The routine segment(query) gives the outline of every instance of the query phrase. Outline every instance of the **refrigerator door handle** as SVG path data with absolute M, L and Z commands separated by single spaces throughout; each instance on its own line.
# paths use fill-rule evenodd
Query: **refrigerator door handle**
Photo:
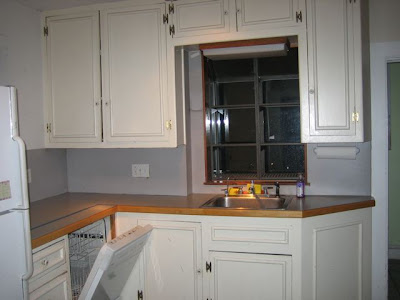
M 24 141 L 18 136 L 13 136 L 13 140 L 17 142 L 19 147 L 20 166 L 21 182 L 22 195 L 21 204 L 18 205 L 17 208 L 22 209 L 28 209 L 29 207 L 29 201 L 28 188 L 27 175 L 26 154 L 26 149 Z
M 26 272 L 22 277 L 24 300 L 28 300 L 29 298 L 29 294 L 28 279 L 32 276 L 33 272 L 33 258 L 32 256 L 31 237 L 30 220 L 29 211 L 25 210 L 27 211 L 21 211 L 19 212 L 23 213 L 24 229 L 25 250 L 26 258 L 26 265 L 27 267 Z
M 19 147 L 20 167 L 22 195 L 21 203 L 15 208 L 22 209 L 29 209 L 29 202 L 28 187 L 27 176 L 26 153 L 26 147 L 24 142 L 19 135 L 19 130 L 17 108 L 17 92 L 16 87 L 10 86 L 10 97 L 11 119 L 11 125 L 12 139 L 17 142 Z

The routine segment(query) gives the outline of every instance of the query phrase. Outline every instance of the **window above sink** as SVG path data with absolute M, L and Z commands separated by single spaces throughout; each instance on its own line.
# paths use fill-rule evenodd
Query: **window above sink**
M 276 51 L 277 47 L 271 47 L 271 53 L 253 53 L 238 55 L 229 55 L 229 49 L 234 49 L 237 42 L 227 43 L 222 43 L 225 48 L 231 46 L 226 52 L 222 47 L 222 56 L 208 55 L 207 48 L 216 49 L 216 44 L 199 46 L 203 52 L 205 129 L 206 137 L 205 145 L 206 151 L 206 182 L 211 184 L 220 183 L 228 179 L 236 181 L 257 180 L 265 183 L 278 181 L 285 182 L 294 182 L 300 173 L 306 173 L 305 145 L 300 142 L 300 104 L 298 58 L 298 50 L 295 43 L 290 43 L 289 38 L 279 38 L 240 42 L 240 49 L 243 45 L 247 47 L 255 44 L 272 42 L 275 46 L 277 42 L 284 43 L 285 51 Z M 295 36 L 290 38 L 291 42 L 295 40 Z

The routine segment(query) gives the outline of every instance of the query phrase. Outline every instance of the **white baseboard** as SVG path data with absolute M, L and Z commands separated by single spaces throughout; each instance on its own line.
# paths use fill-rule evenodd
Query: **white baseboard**
M 400 261 L 400 246 L 394 245 L 389 245 L 388 254 L 388 258 L 391 259 L 399 259 Z

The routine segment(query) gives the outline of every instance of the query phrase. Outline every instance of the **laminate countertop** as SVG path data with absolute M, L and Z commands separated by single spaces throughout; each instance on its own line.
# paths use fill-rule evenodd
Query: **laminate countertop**
M 370 196 L 310 196 L 300 199 L 294 196 L 286 210 L 242 210 L 222 208 L 201 208 L 201 205 L 215 196 L 215 194 L 191 194 L 187 196 L 141 195 L 113 194 L 81 193 L 67 193 L 33 202 L 30 209 L 31 225 L 32 247 L 35 248 L 57 238 L 90 224 L 107 216 L 112 216 L 118 212 L 129 212 L 196 215 L 232 216 L 251 217 L 296 218 L 302 218 L 334 213 L 375 206 L 375 200 Z

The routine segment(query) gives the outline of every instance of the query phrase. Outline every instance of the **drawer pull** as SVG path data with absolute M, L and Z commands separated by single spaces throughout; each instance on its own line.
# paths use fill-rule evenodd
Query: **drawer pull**
M 47 266 L 49 262 L 47 259 L 44 259 L 41 263 L 43 266 Z

